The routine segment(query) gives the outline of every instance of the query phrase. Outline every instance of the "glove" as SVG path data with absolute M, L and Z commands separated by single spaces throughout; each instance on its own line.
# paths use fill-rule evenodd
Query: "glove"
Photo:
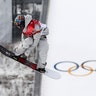
M 27 58 L 30 54 L 31 50 L 28 50 L 28 48 L 25 52 L 25 56 L 27 56 Z

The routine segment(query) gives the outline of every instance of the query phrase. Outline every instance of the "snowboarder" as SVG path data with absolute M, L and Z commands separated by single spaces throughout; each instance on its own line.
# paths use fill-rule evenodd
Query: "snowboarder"
M 18 15 L 15 19 L 14 23 L 18 28 L 22 29 L 22 32 L 21 41 L 18 47 L 16 48 L 15 49 L 15 55 L 19 56 L 23 56 L 21 55 L 23 54 L 28 57 L 30 57 L 30 60 L 33 62 L 37 63 L 37 70 L 41 72 L 45 72 L 45 70 L 46 72 L 45 67 L 47 63 L 46 63 L 48 48 L 49 47 L 47 41 L 47 36 L 49 33 L 49 31 L 46 25 L 46 24 L 41 23 L 39 20 L 34 19 L 33 20 L 31 15 Z

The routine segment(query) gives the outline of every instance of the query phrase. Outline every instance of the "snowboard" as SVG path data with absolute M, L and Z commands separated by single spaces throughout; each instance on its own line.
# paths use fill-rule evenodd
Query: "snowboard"
M 53 79 L 60 79 L 61 76 L 60 75 L 58 72 L 51 70 L 47 68 L 46 69 L 45 67 L 46 71 L 45 73 L 42 73 L 36 70 L 37 66 L 37 64 L 31 62 L 22 57 L 18 56 L 17 56 L 12 52 L 6 48 L 4 46 L 0 45 L 0 52 L 4 55 L 20 63 L 21 64 L 22 64 L 29 67 L 39 73 L 43 75 L 45 75 Z

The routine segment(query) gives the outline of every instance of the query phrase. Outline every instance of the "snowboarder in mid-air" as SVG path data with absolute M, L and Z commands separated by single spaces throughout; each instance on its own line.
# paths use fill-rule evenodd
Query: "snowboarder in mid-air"
M 44 73 L 46 71 L 45 68 L 46 64 L 47 64 L 46 62 L 48 49 L 47 36 L 49 33 L 49 31 L 46 25 L 46 24 L 41 23 L 39 20 L 34 19 L 33 20 L 31 15 L 18 15 L 15 19 L 14 23 L 18 28 L 22 29 L 21 41 L 18 47 L 15 48 L 15 55 L 19 56 L 23 56 L 27 57 L 27 60 L 29 57 L 30 61 L 31 61 L 35 63 L 37 63 L 37 70 L 40 72 Z

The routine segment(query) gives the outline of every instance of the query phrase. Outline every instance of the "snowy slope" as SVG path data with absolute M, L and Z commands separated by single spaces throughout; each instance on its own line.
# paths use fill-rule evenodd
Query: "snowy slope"
M 50 5 L 48 18 L 47 22 L 50 32 L 49 30 L 50 34 L 48 39 L 49 41 L 49 50 L 48 57 L 47 61 L 48 63 L 47 67 L 52 69 L 56 71 L 53 66 L 58 62 L 65 61 L 72 61 L 77 62 L 80 66 L 81 64 L 81 63 L 87 60 L 96 60 L 96 43 L 95 45 L 96 39 L 96 1 L 94 0 L 50 0 Z M 63 77 L 59 80 L 54 80 L 44 77 L 43 76 L 42 85 L 41 96 L 96 96 L 96 71 L 95 71 L 91 74 L 87 76 L 75 76 L 71 75 L 67 72 L 62 72 L 58 71 L 62 76 Z M 81 75 L 89 73 L 91 71 L 85 70 L 84 70 L 80 67 L 78 70 L 74 71 L 71 72 L 74 74 Z M 60 67 L 61 70 L 66 70 L 75 65 L 69 64 L 62 63 Z M 86 66 L 88 66 L 94 69 L 96 69 L 96 62 L 93 63 L 95 64 L 91 63 L 86 64 Z
M 35 76 L 35 72 L 31 69 L 19 63 L 14 61 L 15 60 L 10 59 L 7 57 L 6 57 L 0 53 L 0 96 L 13 96 L 14 93 L 14 96 L 33 96 L 34 92 L 34 88 Z

